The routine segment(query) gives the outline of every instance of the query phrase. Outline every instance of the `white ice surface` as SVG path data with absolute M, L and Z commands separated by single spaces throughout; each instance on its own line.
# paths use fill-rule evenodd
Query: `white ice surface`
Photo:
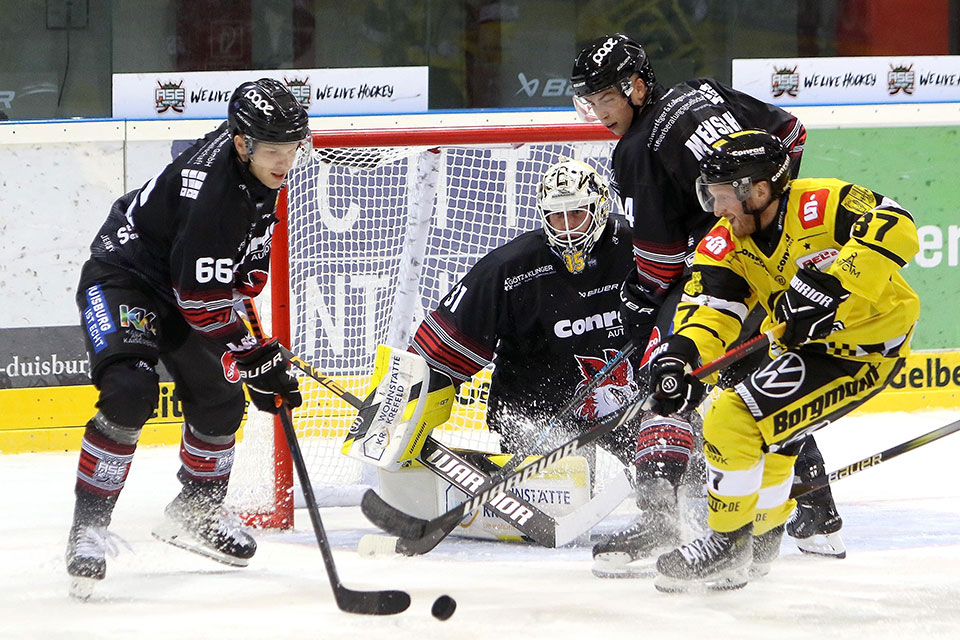
M 0 638 L 165 638 L 184 639 L 299 638 L 416 639 L 529 638 L 558 640 L 594 638 L 827 639 L 836 638 L 960 638 L 960 495 L 955 468 L 960 461 L 960 435 L 953 435 L 836 483 L 834 490 L 845 523 L 842 533 L 849 552 L 845 561 L 802 557 L 788 539 L 769 576 L 733 593 L 679 596 L 656 593 L 650 580 L 601 580 L 591 576 L 589 547 L 552 550 L 520 545 L 451 540 L 422 558 L 359 558 L 354 550 L 361 535 L 377 532 L 354 507 L 322 510 L 342 582 L 355 589 L 399 588 L 410 592 L 414 601 L 407 613 L 383 618 L 343 614 L 335 606 L 306 511 L 298 510 L 294 532 L 258 535 L 260 549 L 248 568 L 229 568 L 153 540 L 148 531 L 178 489 L 176 448 L 144 448 L 138 452 L 111 528 L 134 547 L 109 561 L 107 576 L 89 602 L 70 600 L 62 555 L 72 512 L 76 454 L 27 454 L 0 458 Z M 959 411 L 851 417 L 818 434 L 828 469 L 834 469 L 957 419 Z M 429 614 L 433 599 L 447 592 L 459 602 L 455 615 L 444 623 Z M 603 525 L 608 531 L 627 522 L 620 514 Z

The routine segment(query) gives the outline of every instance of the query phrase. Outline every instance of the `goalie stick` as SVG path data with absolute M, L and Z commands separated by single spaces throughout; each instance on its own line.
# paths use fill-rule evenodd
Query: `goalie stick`
M 630 493 L 630 486 L 616 478 L 605 490 L 576 511 L 558 519 L 551 517 L 525 499 L 513 493 L 498 497 L 489 507 L 499 517 L 542 546 L 553 547 L 563 546 L 570 543 L 612 511 Z M 474 495 L 478 487 L 491 476 L 475 467 L 431 436 L 427 436 L 419 459 L 423 465 L 468 495 Z M 356 409 L 363 407 L 362 400 L 339 385 L 281 344 L 280 350 L 291 363 Z M 396 551 L 406 556 L 423 555 L 438 545 L 459 524 L 455 521 L 448 529 L 436 531 L 430 538 L 407 539 L 401 536 L 396 545 Z M 243 303 L 254 337 L 266 339 L 255 304 L 248 297 Z M 456 470 L 468 472 L 467 483 L 462 473 L 447 473 L 430 460 L 439 454 L 456 461 Z
M 292 422 L 290 411 L 278 395 L 276 399 L 280 418 L 289 452 L 299 478 L 316 538 L 338 608 L 345 612 L 370 615 L 391 615 L 401 613 L 409 607 L 411 600 L 409 593 L 398 590 L 361 591 L 348 588 L 342 584 L 337 571 L 327 535 L 323 526 L 317 503 Z M 253 301 L 247 298 L 244 303 L 254 336 L 261 340 L 265 339 Z
M 413 540 L 436 535 L 439 530 L 450 528 L 469 514 L 494 497 L 511 489 L 565 457 L 572 455 L 583 446 L 618 428 L 632 419 L 642 410 L 640 402 L 635 402 L 630 407 L 614 414 L 544 455 L 539 459 L 518 469 L 499 474 L 488 483 L 472 498 L 431 520 L 426 520 L 409 515 L 391 506 L 372 490 L 368 490 L 364 493 L 361 504 L 362 511 L 372 523 L 389 533 Z M 767 347 L 779 336 L 783 328 L 782 323 L 728 351 L 717 359 L 694 370 L 691 375 L 701 380 L 750 354 Z
M 629 487 L 615 481 L 609 488 L 575 512 L 563 518 L 559 522 L 528 501 L 513 493 L 498 497 L 489 507 L 500 517 L 534 541 L 546 547 L 562 546 L 574 540 L 587 528 L 591 527 L 608 512 L 599 514 L 613 501 L 610 511 L 629 494 Z M 419 459 L 423 465 L 471 497 L 490 476 L 470 464 L 455 452 L 428 436 Z M 358 397 L 342 388 L 311 365 L 291 352 L 284 345 L 279 345 L 282 353 L 290 362 L 359 411 L 364 404 Z M 435 532 L 430 538 L 408 539 L 401 537 L 396 546 L 397 552 L 409 556 L 424 554 L 435 548 L 458 523 L 454 521 L 447 529 Z M 244 299 L 244 306 L 253 335 L 259 339 L 267 339 L 252 299 Z M 467 474 L 466 479 L 462 473 L 447 473 L 431 461 L 431 457 L 440 454 L 456 461 L 456 469 Z
M 795 498 L 824 487 L 839 480 L 864 470 L 878 465 L 902 454 L 915 449 L 960 430 L 960 419 L 930 432 L 923 434 L 912 439 L 843 467 L 809 482 L 795 483 L 791 489 L 790 498 Z

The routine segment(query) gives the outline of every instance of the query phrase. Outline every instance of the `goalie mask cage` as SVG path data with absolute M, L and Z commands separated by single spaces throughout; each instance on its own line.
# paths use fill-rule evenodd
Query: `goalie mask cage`
M 314 132 L 312 158 L 294 169 L 279 200 L 272 250 L 270 316 L 273 333 L 296 354 L 361 399 L 368 391 L 377 344 L 406 349 L 420 321 L 479 258 L 523 232 L 540 227 L 535 188 L 548 167 L 566 157 L 583 161 L 609 177 L 609 160 L 615 140 L 605 128 L 596 124 L 573 123 L 540 125 L 330 131 Z M 358 503 L 363 490 L 376 483 L 376 470 L 340 453 L 341 444 L 357 411 L 312 379 L 299 374 L 304 403 L 292 415 L 318 501 L 327 506 Z M 293 473 L 280 426 L 251 407 L 231 481 L 230 503 L 252 524 L 281 528 L 292 526 Z M 449 446 L 499 452 L 498 437 L 485 429 L 484 417 L 488 370 L 461 387 L 451 421 L 431 433 Z

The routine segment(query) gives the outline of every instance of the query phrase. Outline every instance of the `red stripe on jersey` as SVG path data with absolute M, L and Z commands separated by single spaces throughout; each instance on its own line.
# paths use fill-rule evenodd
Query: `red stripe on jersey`
M 422 322 L 414 338 L 414 342 L 424 356 L 424 357 L 448 368 L 461 376 L 464 380 L 469 378 L 483 367 L 463 354 L 457 347 L 462 345 L 456 341 L 447 342 L 454 339 L 447 332 L 446 336 L 437 333 L 427 322 Z

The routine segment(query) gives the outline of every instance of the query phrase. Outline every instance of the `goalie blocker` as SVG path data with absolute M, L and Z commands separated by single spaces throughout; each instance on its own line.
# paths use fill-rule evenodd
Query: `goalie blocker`
M 430 431 L 449 420 L 456 391 L 449 376 L 430 369 L 424 360 L 416 354 L 378 345 L 371 390 L 360 408 L 341 449 L 342 453 L 388 471 L 397 471 L 403 463 L 417 458 Z

